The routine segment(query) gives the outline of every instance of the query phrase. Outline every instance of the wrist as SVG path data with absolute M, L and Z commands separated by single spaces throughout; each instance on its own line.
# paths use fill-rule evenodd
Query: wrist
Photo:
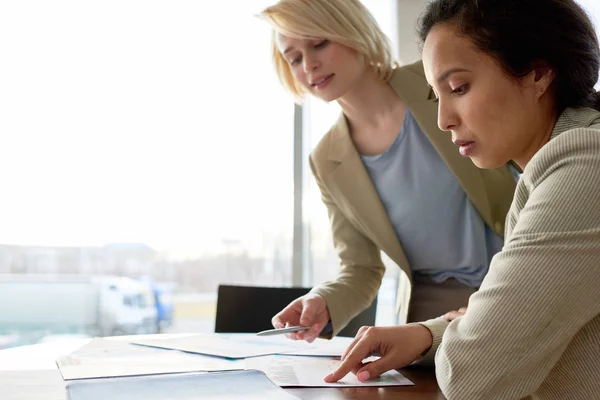
M 411 325 L 411 327 L 415 330 L 416 334 L 417 341 L 416 345 L 419 350 L 419 354 L 422 356 L 428 352 L 431 348 L 433 344 L 433 336 L 430 330 L 424 326 L 419 324 Z
M 333 331 L 333 326 L 331 321 L 330 319 L 322 330 L 321 329 L 320 335 L 327 335 L 332 333 Z

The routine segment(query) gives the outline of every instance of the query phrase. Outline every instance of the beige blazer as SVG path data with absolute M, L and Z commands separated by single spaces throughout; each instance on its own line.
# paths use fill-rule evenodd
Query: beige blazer
M 470 297 L 466 314 L 449 324 L 440 317 L 423 323 L 432 332 L 433 345 L 427 356 L 435 352 L 436 373 L 440 387 L 448 399 L 537 399 L 541 400 L 600 399 L 600 112 L 587 108 L 566 110 L 557 121 L 550 141 L 537 152 L 525 169 L 516 189 L 515 197 L 508 216 L 505 243 L 502 251 L 495 256 L 479 291 Z
M 308 160 L 328 211 L 334 244 L 341 261 L 341 268 L 336 280 L 319 285 L 312 290 L 323 296 L 327 303 L 333 326 L 334 335 L 373 301 L 380 286 L 385 269 L 381 259 L 381 251 L 385 252 L 402 270 L 399 292 L 398 309 L 401 324 L 406 321 L 411 293 L 411 268 L 386 212 L 378 196 L 351 138 L 345 116 L 341 115 L 339 119 L 317 145 Z M 405 102 L 421 128 L 454 175 L 483 219 L 497 233 L 503 236 L 505 219 L 516 185 L 508 168 L 492 170 L 480 170 L 467 158 L 460 156 L 457 147 L 452 143 L 450 134 L 439 130 L 437 123 L 437 105 L 432 91 L 426 81 L 421 61 L 395 70 L 389 83 Z M 445 205 L 440 198 L 440 208 Z

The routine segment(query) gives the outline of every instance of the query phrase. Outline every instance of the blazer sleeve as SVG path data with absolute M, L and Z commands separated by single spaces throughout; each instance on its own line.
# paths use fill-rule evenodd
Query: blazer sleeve
M 578 129 L 563 133 L 543 147 L 529 163 L 519 184 L 513 206 L 521 212 L 509 215 L 507 224 L 513 228 L 503 250 L 495 256 L 479 291 L 471 296 L 466 314 L 448 324 L 435 358 L 437 378 L 441 389 L 448 399 L 514 399 L 526 397 L 537 389 L 555 365 L 567 347 L 588 322 L 600 314 L 600 204 L 600 132 L 592 129 Z M 428 322 L 434 341 L 438 340 L 445 324 L 433 320 Z
M 323 297 L 326 301 L 333 329 L 332 334 L 327 336 L 335 335 L 348 324 L 351 319 L 369 306 L 375 298 L 381 283 L 385 270 L 381 257 L 380 251 L 373 242 L 360 232 L 346 217 L 332 198 L 327 187 L 319 175 L 311 155 L 309 162 L 328 213 L 334 245 L 340 259 L 340 269 L 335 280 L 323 283 L 313 288 L 312 292 L 317 293 Z

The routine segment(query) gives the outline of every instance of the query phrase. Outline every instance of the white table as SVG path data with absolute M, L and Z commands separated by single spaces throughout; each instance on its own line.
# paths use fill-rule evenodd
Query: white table
M 66 339 L 62 341 L 24 346 L 0 350 L 0 400 L 66 400 L 65 382 L 63 380 L 55 361 L 59 356 L 71 353 L 89 342 L 91 338 L 84 339 Z M 129 340 L 135 338 L 173 337 L 184 336 L 186 334 L 168 334 L 164 335 L 150 335 L 122 336 L 111 338 L 117 340 Z
M 63 354 L 67 354 L 86 344 L 90 339 L 52 343 L 38 344 L 0 350 L 0 391 L 2 400 L 66 400 L 65 384 L 54 360 Z

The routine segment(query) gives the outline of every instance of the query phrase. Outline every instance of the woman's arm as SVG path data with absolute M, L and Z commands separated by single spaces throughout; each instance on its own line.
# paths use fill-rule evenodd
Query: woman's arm
M 600 132 L 587 128 L 563 133 L 544 147 L 530 162 L 515 195 L 514 212 L 507 222 L 512 231 L 501 253 L 495 256 L 480 290 L 471 296 L 466 314 L 449 323 L 436 356 L 436 372 L 440 388 L 449 399 L 488 399 L 523 398 L 535 391 L 545 379 L 574 337 L 588 322 L 600 314 L 600 205 Z
M 341 267 L 336 279 L 316 286 L 312 291 L 322 296 L 326 301 L 333 327 L 333 335 L 337 334 L 353 317 L 370 305 L 376 296 L 385 272 L 385 268 L 381 259 L 380 251 L 371 240 L 358 231 L 342 212 L 330 196 L 329 191 L 317 171 L 312 156 L 309 160 L 312 171 L 321 192 L 323 202 L 327 208 L 335 248 L 339 256 Z M 356 190 L 362 190 L 358 186 Z

